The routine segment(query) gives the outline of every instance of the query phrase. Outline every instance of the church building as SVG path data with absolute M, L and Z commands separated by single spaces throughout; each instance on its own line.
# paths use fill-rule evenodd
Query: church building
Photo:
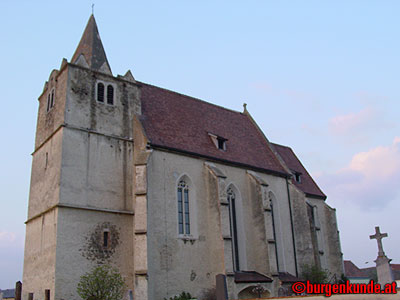
M 60 68 L 51 72 L 40 95 L 27 220 L 22 294 L 24 300 L 78 300 L 77 285 L 81 276 L 99 264 L 108 264 L 117 268 L 123 277 L 127 287 L 126 300 L 160 300 L 177 295 L 184 291 L 201 300 L 216 287 L 216 274 L 225 275 L 229 299 L 255 298 L 254 287 L 263 286 L 263 297 L 276 296 L 300 277 L 305 266 L 315 265 L 327 270 L 332 281 L 343 273 L 343 263 L 335 212 L 326 202 L 326 197 L 308 173 L 291 148 L 270 142 L 245 107 L 241 113 L 185 95 L 136 80 L 130 70 L 124 75 L 113 76 L 103 47 L 95 20 L 92 14 L 71 61 L 63 59 Z

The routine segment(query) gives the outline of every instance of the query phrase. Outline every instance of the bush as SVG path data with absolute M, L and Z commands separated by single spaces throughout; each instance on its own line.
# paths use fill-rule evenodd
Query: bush
M 183 292 L 178 296 L 170 297 L 168 300 L 188 300 L 193 299 L 193 298 L 190 293 Z M 166 300 L 168 299 L 164 298 L 164 300 Z
M 312 283 L 314 284 L 317 283 L 327 283 L 328 279 L 328 272 L 315 265 L 304 265 L 303 267 L 303 271 L 301 275 L 301 277 L 305 280 L 309 280 L 311 284 Z
M 123 298 L 125 290 L 125 283 L 117 269 L 112 267 L 108 265 L 101 265 L 96 267 L 81 277 L 77 287 L 77 291 L 80 297 L 85 300 L 120 300 Z

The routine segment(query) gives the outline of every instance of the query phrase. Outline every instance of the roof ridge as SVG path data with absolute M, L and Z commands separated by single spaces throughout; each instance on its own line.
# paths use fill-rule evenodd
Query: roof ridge
M 289 146 L 278 144 L 273 142 L 269 142 L 273 145 L 276 146 L 278 146 L 290 149 L 292 150 L 293 149 Z
M 140 81 L 136 81 L 137 83 L 153 87 L 161 89 L 168 92 L 172 93 L 189 98 L 192 100 L 198 101 L 215 107 L 228 111 L 239 114 L 244 116 L 246 115 L 242 112 L 227 108 L 220 105 L 215 104 L 202 99 L 191 96 L 178 92 L 162 87 Z

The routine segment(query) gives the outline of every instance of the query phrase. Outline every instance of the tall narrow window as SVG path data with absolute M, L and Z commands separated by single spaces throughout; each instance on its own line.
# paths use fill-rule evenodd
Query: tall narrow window
M 277 243 L 276 236 L 277 238 L 276 231 L 276 227 L 275 220 L 274 209 L 272 197 L 271 196 L 270 201 L 271 214 L 272 224 L 273 234 L 273 238 L 275 242 L 275 252 L 276 264 L 279 272 L 278 252 L 277 247 Z
M 114 89 L 112 85 L 108 85 L 107 88 L 107 104 L 113 105 L 114 103 Z
M 104 102 L 104 84 L 100 82 L 97 85 L 97 101 L 100 102 Z
M 179 234 L 185 234 L 189 235 L 190 233 L 190 217 L 189 196 L 189 190 L 188 186 L 184 180 L 181 180 L 178 185 L 177 194 L 178 192 L 178 218 Z
M 109 244 L 109 231 L 106 231 L 106 229 L 103 233 L 103 247 L 107 248 Z
M 51 109 L 54 105 L 54 101 L 55 93 L 54 88 L 51 92 L 51 100 L 50 107 Z
M 51 97 L 49 92 L 47 99 L 47 113 L 50 109 L 50 105 Z
M 237 229 L 236 208 L 235 199 L 236 197 L 234 192 L 230 187 L 227 191 L 227 198 L 229 205 L 229 212 L 230 230 L 232 241 L 232 255 L 233 261 L 234 271 L 238 271 L 240 270 L 239 259 L 238 238 Z

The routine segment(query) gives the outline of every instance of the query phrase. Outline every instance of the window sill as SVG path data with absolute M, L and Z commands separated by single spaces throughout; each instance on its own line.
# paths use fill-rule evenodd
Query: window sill
M 191 235 L 179 235 L 178 238 L 179 239 L 183 240 L 184 243 L 189 242 L 192 244 L 198 239 L 196 238 Z

